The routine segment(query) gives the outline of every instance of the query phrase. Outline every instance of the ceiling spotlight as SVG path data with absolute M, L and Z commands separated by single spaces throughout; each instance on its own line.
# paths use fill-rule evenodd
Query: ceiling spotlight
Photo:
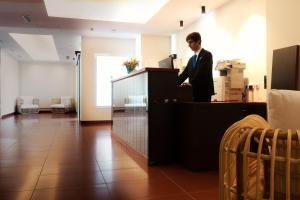
M 205 6 L 201 6 L 201 12 L 202 14 L 206 14 L 206 7 Z
M 180 28 L 182 31 L 183 27 L 183 20 L 180 20 Z
M 30 15 L 22 15 L 22 17 L 25 23 L 31 23 L 31 19 Z
M 92 27 L 91 26 L 90 31 L 94 31 L 94 28 Z

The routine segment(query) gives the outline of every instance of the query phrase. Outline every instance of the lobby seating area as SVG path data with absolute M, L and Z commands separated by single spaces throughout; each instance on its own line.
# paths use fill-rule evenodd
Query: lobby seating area
M 18 98 L 17 99 L 17 111 L 22 114 L 34 114 L 39 113 L 39 99 L 32 96 L 22 96 Z
M 74 102 L 73 98 L 72 98 L 68 96 L 62 96 L 64 97 L 57 98 L 53 98 L 51 101 L 52 104 L 50 105 L 52 113 L 65 113 L 69 112 L 74 111 Z
M 16 102 L 17 112 L 21 114 L 38 114 L 40 111 L 39 98 L 38 98 L 31 96 L 22 96 L 17 98 Z M 61 96 L 63 97 L 53 98 L 51 99 L 51 103 L 50 107 L 52 113 L 65 113 L 74 112 L 75 110 L 75 105 L 74 100 L 72 97 L 68 96 Z M 45 108 L 48 109 L 50 109 L 49 108 Z

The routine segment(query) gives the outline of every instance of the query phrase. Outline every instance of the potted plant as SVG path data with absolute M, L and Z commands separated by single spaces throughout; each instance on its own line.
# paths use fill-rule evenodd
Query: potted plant
M 126 68 L 128 73 L 132 72 L 137 66 L 139 62 L 139 60 L 138 62 L 135 58 L 131 58 L 131 59 L 124 62 L 123 64 Z

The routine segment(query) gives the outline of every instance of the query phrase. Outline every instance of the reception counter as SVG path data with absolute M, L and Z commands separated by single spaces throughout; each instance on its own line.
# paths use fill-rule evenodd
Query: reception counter
M 187 102 L 191 99 L 188 88 L 177 88 L 177 82 L 178 70 L 154 68 L 146 68 L 128 75 L 112 81 L 112 86 L 113 90 L 112 95 L 113 107 L 112 111 L 113 127 L 112 125 L 113 136 L 125 143 L 131 148 L 148 161 L 148 165 L 155 165 L 172 163 L 177 162 L 194 171 L 218 169 L 218 157 L 219 145 L 222 137 L 227 128 L 235 122 L 250 114 L 257 114 L 266 117 L 266 103 L 260 103 L 217 102 L 211 103 L 203 103 Z
M 170 69 L 150 68 L 146 68 L 112 81 L 112 97 L 113 111 L 112 115 L 113 123 L 112 131 L 114 136 L 126 143 L 132 148 L 146 159 L 148 160 L 149 165 L 169 163 L 173 160 L 172 155 L 173 157 L 172 147 L 174 146 L 172 134 L 174 133 L 172 121 L 172 117 L 174 112 L 174 104 L 177 100 L 177 80 L 178 70 Z
M 176 109 L 176 137 L 175 152 L 177 160 L 176 161 L 182 164 L 187 168 L 194 171 L 210 170 L 214 170 L 218 169 L 219 146 L 223 135 L 229 126 L 247 116 L 251 114 L 256 114 L 266 118 L 266 103 L 252 103 L 230 102 L 194 103 L 196 102 L 182 102 L 177 104 Z

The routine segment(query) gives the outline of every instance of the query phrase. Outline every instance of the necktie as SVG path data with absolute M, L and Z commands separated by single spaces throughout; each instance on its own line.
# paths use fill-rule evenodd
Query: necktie
M 196 53 L 193 57 L 192 55 L 192 66 L 194 70 L 196 67 L 197 57 Z

